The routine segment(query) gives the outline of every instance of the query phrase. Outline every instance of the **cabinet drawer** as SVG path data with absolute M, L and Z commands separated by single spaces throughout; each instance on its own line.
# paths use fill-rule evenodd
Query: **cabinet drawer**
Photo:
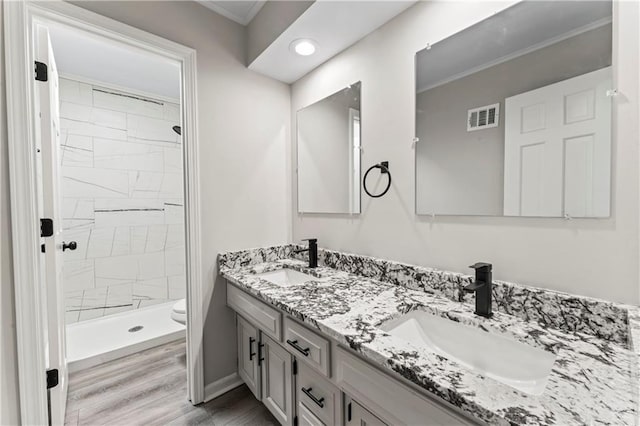
M 323 376 L 307 365 L 303 363 L 298 363 L 298 374 L 296 380 L 296 400 L 302 404 L 326 425 L 336 425 L 341 423 L 341 394 L 340 390 Z
M 325 376 L 329 376 L 330 341 L 288 318 L 285 318 L 284 335 L 285 345 L 289 351 L 296 355 L 296 358 L 301 360 Z
M 299 402 L 298 405 L 298 426 L 325 426 L 325 424 L 306 407 L 303 403 Z
M 281 340 L 281 326 L 282 316 L 279 311 L 258 300 L 231 284 L 227 284 L 227 305 L 233 309 L 255 325 L 263 332 L 279 341 Z
M 388 426 L 384 422 L 364 407 L 345 394 L 345 418 L 346 416 L 345 425 L 348 426 L 357 426 L 361 425 L 372 426 Z
M 395 425 L 405 425 L 426 424 L 437 426 L 472 425 L 476 423 L 457 412 L 455 406 L 447 407 L 444 402 L 436 402 L 424 396 L 351 354 L 340 347 L 336 352 L 336 381 L 339 387 L 363 404 L 386 422 Z

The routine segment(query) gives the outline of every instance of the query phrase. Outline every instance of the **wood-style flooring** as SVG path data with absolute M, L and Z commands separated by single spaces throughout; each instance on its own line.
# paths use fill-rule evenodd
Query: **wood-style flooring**
M 185 342 L 181 340 L 141 352 L 96 367 L 70 374 L 67 408 L 66 425 L 252 425 L 278 425 L 277 421 L 244 385 L 204 404 L 195 407 L 187 400 L 186 365 Z

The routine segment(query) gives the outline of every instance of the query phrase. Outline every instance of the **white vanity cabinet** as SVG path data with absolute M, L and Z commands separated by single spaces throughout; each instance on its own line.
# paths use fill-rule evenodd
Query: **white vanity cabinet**
M 346 425 L 411 425 L 418 424 L 441 425 L 472 425 L 477 423 L 456 410 L 426 395 L 413 384 L 401 378 L 397 378 L 357 356 L 350 350 L 340 347 L 336 341 L 304 325 L 287 315 L 250 295 L 232 284 L 227 284 L 227 304 L 237 312 L 237 327 L 238 373 L 257 398 L 262 401 L 280 423 L 289 426 L 306 425 L 313 426 Z

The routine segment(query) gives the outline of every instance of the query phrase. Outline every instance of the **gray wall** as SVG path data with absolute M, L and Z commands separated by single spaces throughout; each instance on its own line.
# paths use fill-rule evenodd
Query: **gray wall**
M 11 227 L 10 220 L 9 187 L 8 157 L 7 148 L 7 125 L 5 91 L 5 79 L 0 77 L 0 425 L 14 425 L 19 423 L 19 404 L 15 324 L 13 276 L 12 267 Z M 0 76 L 4 76 L 5 68 L 4 53 L 3 2 L 0 6 Z
M 197 50 L 200 152 L 203 277 L 206 297 L 202 302 L 206 317 L 203 342 L 206 385 L 236 371 L 236 350 L 233 312 L 225 305 L 226 294 L 224 283 L 217 275 L 216 257 L 219 252 L 257 246 L 285 243 L 290 240 L 289 221 L 291 205 L 288 176 L 287 159 L 290 155 L 290 86 L 252 72 L 245 67 L 245 36 L 243 27 L 193 2 L 110 1 L 106 2 L 76 2 L 77 5 L 193 48 Z M 2 423 L 12 423 L 16 412 L 15 345 L 11 338 L 12 328 L 13 285 L 6 276 L 11 264 L 10 250 L 7 246 L 8 227 L 6 195 L 7 188 L 5 151 L 7 144 L 2 128 L 2 222 L 2 334 Z M 2 111 L 2 120 L 7 115 Z
M 362 213 L 357 218 L 294 214 L 293 237 L 319 236 L 319 245 L 332 249 L 343 250 L 467 273 L 471 272 L 466 266 L 480 260 L 494 263 L 494 278 L 622 302 L 638 303 L 639 249 L 639 193 L 638 110 L 640 68 L 638 63 L 640 14 L 638 2 L 614 2 L 614 80 L 621 95 L 614 99 L 613 138 L 612 217 L 608 219 L 582 219 L 578 220 L 519 218 L 469 217 L 431 217 L 415 215 L 415 151 L 410 148 L 415 129 L 415 53 L 501 10 L 513 2 L 420 2 L 379 29 L 314 70 L 292 85 L 292 111 L 336 91 L 353 81 L 362 80 L 362 123 L 363 169 L 383 160 L 389 160 L 394 182 L 388 194 L 379 199 L 363 198 Z M 292 172 L 292 186 L 296 177 Z
M 417 94 L 416 131 L 420 141 L 417 147 L 416 170 L 417 211 L 422 214 L 485 215 L 503 215 L 504 136 L 504 99 L 509 97 L 593 71 L 611 65 L 612 25 L 606 25 L 563 41 L 423 92 Z M 468 132 L 466 126 L 467 109 L 500 102 L 500 118 L 498 127 Z M 421 53 L 428 57 L 429 51 Z

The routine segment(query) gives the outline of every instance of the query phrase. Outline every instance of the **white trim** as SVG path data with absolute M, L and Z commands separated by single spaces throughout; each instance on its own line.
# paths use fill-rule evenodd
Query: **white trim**
M 237 372 L 235 372 L 229 375 L 209 384 L 205 388 L 205 395 L 204 402 L 210 401 L 231 390 L 244 384 L 243 380 L 239 376 Z
M 464 71 L 457 74 L 451 75 L 441 80 L 426 87 L 418 88 L 417 93 L 421 93 L 434 88 L 468 76 L 497 65 L 560 42 L 567 39 L 571 38 L 586 32 L 603 26 L 612 23 L 612 16 L 598 20 L 555 37 L 553 37 L 542 42 L 525 48 Z
M 45 369 L 43 315 L 43 297 L 39 283 L 39 257 L 38 250 L 40 235 L 37 228 L 38 221 L 35 164 L 35 136 L 34 132 L 32 80 L 33 74 L 33 52 L 28 47 L 30 38 L 27 29 L 27 7 L 23 1 L 4 2 L 7 117 L 13 258 L 17 349 L 21 423 L 27 425 L 39 425 L 48 423 Z
M 203 274 L 201 270 L 199 181 L 197 116 L 196 59 L 195 50 L 62 1 L 35 2 L 19 0 L 5 3 L 4 17 L 10 185 L 14 270 L 18 372 L 22 424 L 46 424 L 48 419 L 45 383 L 44 321 L 40 309 L 43 300 L 39 288 L 39 222 L 36 191 L 34 119 L 32 29 L 34 22 L 54 22 L 67 25 L 180 62 L 182 69 L 182 119 L 185 174 L 185 216 L 187 264 L 186 268 L 188 309 L 187 314 L 187 370 L 189 398 L 196 405 L 204 400 L 203 337 Z
M 180 104 L 180 98 L 173 98 L 139 90 L 111 83 L 92 79 L 82 76 L 66 73 L 59 72 L 59 77 L 63 79 L 71 80 L 115 91 L 131 94 L 154 101 L 178 104 Z

